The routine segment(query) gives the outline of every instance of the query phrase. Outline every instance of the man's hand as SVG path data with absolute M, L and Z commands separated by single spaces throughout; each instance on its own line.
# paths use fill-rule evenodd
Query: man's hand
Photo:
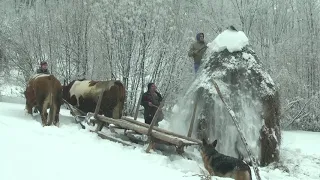
M 205 50 L 209 47 L 207 46 L 205 46 L 195 51 L 195 53 L 199 53 L 200 51 Z
M 150 102 L 148 102 L 148 104 L 149 106 L 158 108 L 159 107 L 155 105 Z

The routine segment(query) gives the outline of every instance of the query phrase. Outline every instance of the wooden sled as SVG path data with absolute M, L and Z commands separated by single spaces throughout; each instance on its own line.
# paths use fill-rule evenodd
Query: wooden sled
M 121 143 L 125 145 L 133 145 L 129 143 L 124 143 L 117 140 L 112 135 L 102 132 L 102 130 L 105 125 L 109 128 L 110 132 L 116 134 L 120 134 L 114 130 L 117 129 L 131 130 L 133 133 L 123 133 L 124 136 L 128 137 L 128 140 L 132 142 L 135 139 L 131 136 L 135 134 L 140 134 L 146 136 L 147 140 L 144 142 L 148 144 L 146 151 L 148 154 L 152 148 L 154 150 L 155 144 L 159 144 L 169 146 L 174 146 L 177 153 L 180 154 L 184 153 L 184 148 L 188 146 L 195 145 L 201 145 L 202 143 L 200 140 L 174 133 L 158 127 L 155 127 L 156 121 L 159 111 L 159 110 L 163 105 L 163 101 L 160 105 L 150 125 L 135 120 L 131 117 L 124 116 L 120 119 L 115 119 L 106 117 L 98 114 L 98 111 L 100 108 L 102 97 L 102 92 L 99 97 L 97 105 L 94 114 L 88 113 L 89 116 L 93 116 L 94 120 L 97 125 L 95 132 L 102 138 Z

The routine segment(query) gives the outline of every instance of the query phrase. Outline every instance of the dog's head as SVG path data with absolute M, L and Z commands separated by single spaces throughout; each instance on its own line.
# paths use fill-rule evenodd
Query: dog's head
M 208 144 L 207 140 L 203 139 L 202 140 L 201 151 L 202 151 L 207 154 L 215 154 L 219 152 L 215 149 L 217 144 L 217 140 L 216 139 L 213 143 L 209 144 Z

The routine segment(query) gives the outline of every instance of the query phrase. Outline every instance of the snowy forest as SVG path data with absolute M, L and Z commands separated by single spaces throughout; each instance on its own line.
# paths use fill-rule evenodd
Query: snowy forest
M 125 114 L 133 116 L 141 90 L 145 89 L 146 84 L 151 81 L 156 83 L 160 92 L 167 98 L 166 106 L 169 110 L 179 99 L 194 76 L 192 59 L 187 56 L 187 52 L 197 33 L 202 31 L 205 35 L 205 41 L 210 42 L 221 32 L 231 25 L 244 32 L 249 39 L 249 43 L 260 58 L 264 67 L 271 76 L 280 92 L 281 106 L 281 129 L 293 129 L 313 131 L 320 131 L 319 91 L 320 83 L 319 64 L 320 52 L 320 2 L 316 0 L 202 0 L 195 1 L 187 0 L 182 1 L 176 0 L 149 1 L 137 0 L 7 0 L 1 0 L 0 13 L 0 78 L 7 82 L 24 87 L 30 76 L 35 73 L 40 61 L 48 61 L 50 73 L 58 77 L 61 82 L 69 82 L 77 78 L 83 78 L 100 80 L 119 79 L 125 84 L 127 91 Z

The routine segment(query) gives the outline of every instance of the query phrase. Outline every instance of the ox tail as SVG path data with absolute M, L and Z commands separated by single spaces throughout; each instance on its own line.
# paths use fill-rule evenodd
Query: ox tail
M 54 87 L 55 85 L 54 76 L 51 74 L 48 78 L 50 82 L 49 83 L 49 95 L 48 93 L 49 97 L 50 108 L 49 115 L 49 120 L 48 125 L 51 125 L 53 121 L 55 118 L 56 110 L 54 97 L 54 93 L 53 91 L 55 87 Z
M 115 81 L 114 84 L 118 86 L 118 100 L 117 104 L 115 108 L 117 108 L 118 111 L 117 111 L 119 118 L 119 120 L 122 116 L 122 112 L 124 107 L 125 96 L 126 94 L 124 85 L 119 81 Z
M 115 81 L 115 83 L 119 88 L 119 100 L 122 102 L 124 102 L 125 98 L 125 88 L 121 82 L 119 81 Z

